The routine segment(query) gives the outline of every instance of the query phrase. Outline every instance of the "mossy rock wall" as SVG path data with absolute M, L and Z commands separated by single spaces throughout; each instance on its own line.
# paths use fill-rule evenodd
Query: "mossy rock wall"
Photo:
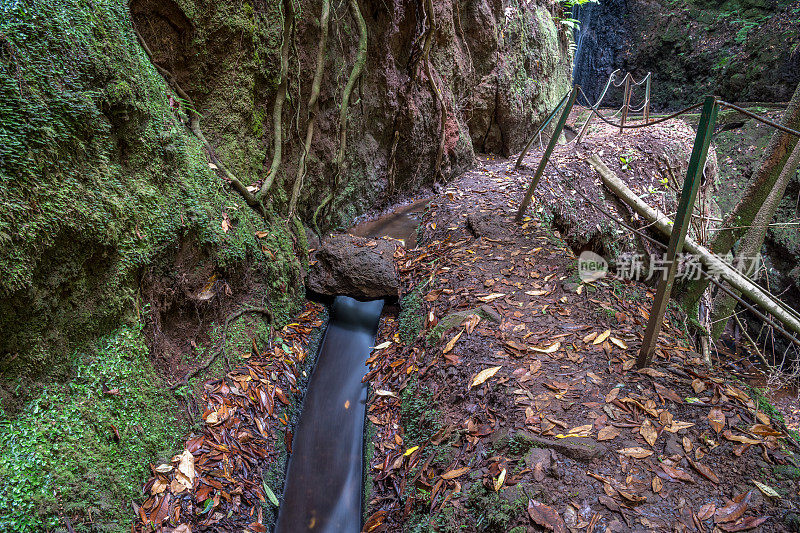
M 345 175 L 337 177 L 333 163 L 339 144 L 339 111 L 344 87 L 355 61 L 359 31 L 347 3 L 333 3 L 327 52 L 319 102 L 320 109 L 299 211 L 307 221 L 336 181 L 335 198 L 325 215 L 324 227 L 345 226 L 367 209 L 389 201 L 393 194 L 432 184 L 440 131 L 440 109 L 420 58 L 425 17 L 419 2 L 364 0 L 358 2 L 368 30 L 367 64 L 354 92 L 348 112 L 348 132 Z M 437 24 L 430 56 L 434 77 L 447 108 L 442 174 L 445 180 L 459 174 L 472 163 L 475 150 L 506 154 L 519 150 L 536 125 L 569 88 L 570 55 L 565 27 L 553 20 L 562 8 L 548 0 L 530 3 L 515 0 L 447 1 L 434 3 Z M 239 0 L 211 3 L 188 0 L 134 0 L 131 4 L 133 20 L 153 52 L 156 62 L 173 73 L 202 116 L 204 132 L 219 155 L 246 184 L 257 184 L 267 173 L 273 156 L 273 104 L 278 86 L 283 17 L 281 3 Z M 271 195 L 277 210 L 284 211 L 297 170 L 308 113 L 307 106 L 319 42 L 320 0 L 302 0 L 295 3 L 296 18 L 289 63 L 289 94 L 282 114 L 283 163 Z M 398 142 L 394 159 L 390 156 L 396 130 Z
M 135 39 L 125 2 L 110 0 L 92 3 L 46 2 L 17 2 L 6 4 L 0 24 L 0 170 L 0 317 L 2 362 L 37 370 L 58 366 L 58 357 L 85 339 L 113 328 L 122 316 L 137 313 L 138 277 L 144 269 L 175 256 L 183 242 L 191 242 L 222 277 L 246 266 L 273 280 L 276 307 L 291 307 L 300 292 L 301 284 L 289 230 L 280 224 L 268 228 L 211 170 L 200 147 L 181 122 L 185 118 L 174 109 L 171 93 Z M 257 242 L 257 230 L 268 231 L 267 243 Z M 261 245 L 271 248 L 272 257 L 266 257 Z
M 127 3 L 121 0 L 71 1 L 8 1 L 0 4 L 0 331 L 0 500 L 0 529 L 7 531 L 42 531 L 55 525 L 59 516 L 93 524 L 97 531 L 129 531 L 130 501 L 139 492 L 150 462 L 168 458 L 188 427 L 182 407 L 166 386 L 182 377 L 187 367 L 167 364 L 184 350 L 190 366 L 204 359 L 219 340 L 219 323 L 229 309 L 244 304 L 270 306 L 279 322 L 287 320 L 303 295 L 301 260 L 303 246 L 283 222 L 268 223 L 242 202 L 212 170 L 201 147 L 184 125 L 187 116 L 136 40 Z M 171 323 L 178 307 L 198 312 L 207 334 L 184 340 L 177 353 L 156 353 L 157 324 Z M 228 345 L 248 347 L 263 325 L 231 326 Z M 160 308 L 152 296 L 156 281 L 171 292 L 172 309 Z M 214 293 L 209 301 L 199 295 L 203 291 Z M 197 339 L 197 350 L 187 348 Z

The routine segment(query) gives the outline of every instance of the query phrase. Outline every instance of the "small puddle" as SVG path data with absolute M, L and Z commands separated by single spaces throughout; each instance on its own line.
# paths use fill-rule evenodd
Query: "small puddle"
M 293 443 L 293 448 L 288 468 L 283 500 L 277 520 L 276 533 L 318 532 L 329 533 L 357 533 L 361 530 L 362 502 L 363 437 L 367 386 L 361 382 L 367 369 L 366 362 L 373 345 L 384 301 L 363 302 L 344 296 L 335 298 L 331 311 L 331 319 L 321 346 L 317 364 L 311 378 Z
M 412 248 L 416 247 L 417 228 L 422 216 L 432 198 L 423 198 L 406 205 L 398 207 L 389 212 L 374 219 L 362 222 L 350 229 L 350 233 L 357 236 L 373 238 L 385 236 L 404 241 L 406 248 Z

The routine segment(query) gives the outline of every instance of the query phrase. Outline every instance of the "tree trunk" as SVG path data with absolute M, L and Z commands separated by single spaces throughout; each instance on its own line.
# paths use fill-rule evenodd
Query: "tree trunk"
M 753 225 L 748 228 L 743 238 L 743 243 L 737 255 L 736 265 L 748 265 L 751 258 L 758 255 L 763 245 L 768 228 L 783 197 L 787 186 L 794 175 L 800 162 L 800 143 L 796 143 L 792 152 L 781 172 L 777 181 L 753 220 Z M 712 321 L 712 336 L 715 340 L 719 338 L 736 304 L 735 298 L 721 291 L 716 295 Z M 753 279 L 757 279 L 757 270 L 749 275 Z
M 739 202 L 722 223 L 722 229 L 716 235 L 710 247 L 713 253 L 723 256 L 730 252 L 735 244 L 744 234 L 747 226 L 751 225 L 760 208 L 775 185 L 781 171 L 798 140 L 795 136 L 781 131 L 775 131 L 758 168 Z M 785 112 L 781 124 L 787 127 L 797 129 L 800 125 L 800 85 L 798 85 Z M 694 307 L 708 287 L 709 282 L 706 278 L 687 284 L 683 298 L 688 307 Z

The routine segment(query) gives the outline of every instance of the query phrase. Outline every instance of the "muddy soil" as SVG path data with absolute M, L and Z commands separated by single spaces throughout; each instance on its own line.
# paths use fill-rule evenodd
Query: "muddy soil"
M 747 386 L 717 369 L 709 372 L 683 334 L 680 318 L 671 311 L 661 335 L 653 368 L 637 371 L 634 364 L 652 301 L 652 290 L 639 283 L 608 278 L 588 285 L 578 279 L 573 251 L 553 228 L 534 215 L 517 226 L 512 218 L 531 175 L 512 171 L 510 162 L 488 158 L 460 178 L 432 202 L 424 220 L 420 245 L 397 259 L 405 284 L 401 314 L 384 319 L 370 360 L 368 417 L 374 428 L 371 487 L 365 531 L 626 531 L 797 530 L 800 499 L 799 445 L 749 396 Z M 495 223 L 494 238 L 476 234 L 467 220 L 478 215 Z

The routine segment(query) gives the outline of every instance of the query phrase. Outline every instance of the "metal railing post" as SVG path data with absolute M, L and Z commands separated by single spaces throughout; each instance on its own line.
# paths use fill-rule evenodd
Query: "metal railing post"
M 642 344 L 636 363 L 638 368 L 643 368 L 651 365 L 655 349 L 677 270 L 676 256 L 681 252 L 690 223 L 696 198 L 706 161 L 708 150 L 718 111 L 716 97 L 708 96 L 705 100 L 683 188 L 666 255 L 664 276 L 659 280 L 653 306 L 644 335 Z
M 650 109 L 650 99 L 651 79 L 651 75 L 652 74 L 648 73 L 645 90 L 645 100 L 644 115 L 644 119 L 645 123 L 649 123 Z
M 542 123 L 520 153 L 515 165 L 515 169 L 519 168 L 522 164 L 522 162 L 531 145 L 538 136 L 541 142 L 541 134 L 546 126 L 547 126 L 558 111 L 571 94 L 567 92 L 558 104 Z
M 576 84 L 572 90 L 550 140 L 545 150 L 541 160 L 535 172 L 534 176 L 516 215 L 515 221 L 520 223 L 531 200 L 534 191 L 549 159 L 562 132 L 567 119 L 575 102 L 580 87 Z
M 631 76 L 629 72 L 625 79 L 624 98 L 621 118 L 620 133 L 621 135 L 624 131 L 624 128 L 628 113 L 630 100 L 631 86 L 630 82 L 631 80 Z

